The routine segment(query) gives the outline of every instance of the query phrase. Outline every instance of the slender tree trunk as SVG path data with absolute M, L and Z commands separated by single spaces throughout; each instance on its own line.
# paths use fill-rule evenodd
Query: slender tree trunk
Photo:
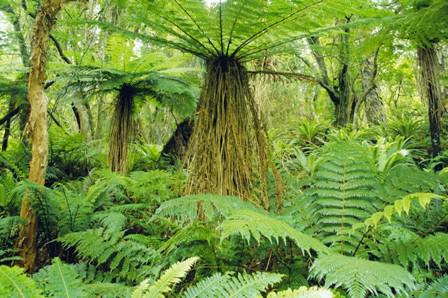
M 441 116 L 443 107 L 442 105 L 440 81 L 439 80 L 439 72 L 437 58 L 437 53 L 433 43 L 424 47 L 418 47 L 417 51 L 422 93 L 426 100 L 428 105 L 428 111 L 432 151 L 432 156 L 437 156 L 441 150 Z
M 44 91 L 44 83 L 46 79 L 46 71 L 48 44 L 49 34 L 56 21 L 56 15 L 61 9 L 64 0 L 43 0 L 35 20 L 32 37 L 32 44 L 28 90 L 28 97 L 31 107 L 30 115 L 28 125 L 30 131 L 32 144 L 32 159 L 30 165 L 29 180 L 38 184 L 44 185 L 46 171 L 48 160 L 48 123 L 47 114 L 48 101 Z M 21 227 L 16 245 L 22 259 L 20 264 L 28 271 L 31 272 L 35 269 L 37 256 L 37 240 L 38 222 L 36 214 L 32 208 L 30 198 L 26 195 L 22 201 L 20 216 L 26 220 L 26 223 Z
M 9 140 L 11 127 L 12 117 L 7 120 L 6 121 L 4 127 L 4 134 L 2 142 L 2 151 L 6 151 L 8 146 L 8 142 Z M 8 107 L 8 114 L 13 112 L 14 111 L 15 103 L 16 102 L 14 99 L 10 99 Z
M 375 81 L 376 75 L 376 59 L 366 59 L 363 66 L 362 71 L 362 84 L 363 98 L 360 99 L 365 102 L 365 113 L 368 123 L 376 125 L 386 123 L 386 116 L 384 104 L 379 95 L 378 89 Z

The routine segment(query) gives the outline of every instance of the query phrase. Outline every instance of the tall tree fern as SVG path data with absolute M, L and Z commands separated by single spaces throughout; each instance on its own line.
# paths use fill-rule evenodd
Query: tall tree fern
M 101 24 L 108 29 L 118 31 L 131 37 L 138 38 L 144 41 L 174 48 L 194 55 L 204 61 L 206 73 L 194 128 L 186 158 L 188 163 L 189 175 L 186 187 L 186 193 L 213 193 L 225 195 L 238 195 L 246 199 L 256 198 L 261 206 L 268 208 L 267 190 L 268 150 L 266 131 L 259 109 L 250 90 L 246 63 L 270 54 L 291 49 L 292 42 L 325 25 L 317 22 L 326 13 L 343 16 L 348 10 L 355 9 L 355 5 L 348 6 L 344 0 L 325 3 L 321 1 L 310 2 L 304 1 L 269 1 L 253 0 L 241 1 L 229 0 L 206 6 L 203 1 L 196 0 L 146 1 L 143 8 L 139 5 L 129 5 L 128 10 L 137 24 L 144 24 L 151 29 L 137 34 L 114 27 L 109 24 Z

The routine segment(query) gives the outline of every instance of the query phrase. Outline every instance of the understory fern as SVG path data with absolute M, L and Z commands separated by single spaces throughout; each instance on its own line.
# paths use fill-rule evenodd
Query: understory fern
M 159 279 L 151 285 L 149 280 L 144 280 L 134 291 L 132 295 L 133 298 L 164 298 L 164 295 L 172 290 L 172 286 L 178 283 L 185 277 L 192 267 L 200 258 L 193 257 L 181 262 L 179 262 L 173 265 L 163 273 Z
M 25 274 L 22 269 L 18 267 L 14 267 L 0 266 L 0 297 L 15 297 L 26 298 L 30 297 L 35 298 L 39 298 L 43 297 L 41 289 L 37 286 L 36 282 Z
M 383 263 L 366 260 L 354 257 L 350 257 L 341 255 L 325 255 L 316 259 L 311 268 L 311 277 L 316 278 L 319 280 L 325 279 L 325 286 L 329 287 L 333 286 L 346 288 L 351 298 L 365 298 L 368 294 L 377 295 L 380 293 L 392 298 L 397 294 L 405 294 L 409 291 L 415 289 L 415 284 L 414 277 L 403 268 L 397 265 Z
M 45 289 L 45 294 L 50 297 L 71 298 L 85 297 L 86 295 L 83 284 L 76 270 L 70 265 L 62 263 L 59 258 L 54 258 L 52 265 L 45 267 L 35 275 L 35 279 L 39 282 L 39 285 Z
M 123 231 L 114 232 L 100 228 L 81 232 L 69 233 L 58 239 L 67 248 L 71 247 L 75 248 L 79 258 L 92 262 L 98 265 L 105 265 L 113 274 L 122 279 L 131 280 L 136 280 L 146 273 L 149 265 L 155 256 L 157 256 L 157 252 L 153 249 L 132 239 L 132 235 L 125 236 Z
M 242 273 L 244 274 L 231 275 L 230 273 L 223 274 L 217 273 L 200 281 L 194 287 L 188 288 L 183 296 L 185 298 L 206 298 L 210 297 L 217 298 L 223 297 L 240 298 L 256 298 L 270 286 L 281 281 L 283 275 L 279 274 L 261 272 L 257 272 L 253 274 Z
M 321 252 L 325 252 L 329 249 L 318 240 L 297 230 L 285 222 L 267 213 L 258 212 L 251 210 L 238 210 L 233 212 L 230 216 L 226 218 L 218 228 L 221 232 L 221 239 L 225 239 L 232 235 L 239 235 L 249 243 L 252 236 L 259 244 L 262 237 L 264 237 L 271 242 L 279 243 L 280 239 L 286 243 L 287 238 L 291 240 L 304 252 L 310 252 L 311 249 Z
M 313 178 L 312 186 L 307 192 L 306 197 L 310 204 L 315 221 L 315 230 L 320 239 L 326 244 L 331 245 L 337 251 L 341 253 L 349 253 L 353 251 L 362 237 L 362 233 L 358 231 L 352 232 L 352 226 L 363 221 L 376 211 L 381 204 L 376 192 L 378 181 L 373 161 L 369 156 L 369 151 L 364 146 L 348 141 L 331 142 L 325 147 L 322 156 L 323 161 L 319 163 Z

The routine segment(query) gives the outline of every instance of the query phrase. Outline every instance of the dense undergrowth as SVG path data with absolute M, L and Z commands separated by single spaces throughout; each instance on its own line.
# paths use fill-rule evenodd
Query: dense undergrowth
M 267 292 L 269 297 L 366 297 L 372 295 L 380 297 L 443 297 L 448 285 L 446 276 L 448 251 L 446 188 L 448 184 L 448 172 L 433 173 L 429 168 L 437 161 L 425 159 L 425 152 L 418 149 L 412 141 L 401 136 L 379 137 L 368 131 L 352 131 L 348 129 L 320 129 L 320 123 L 306 123 L 317 131 L 307 139 L 288 136 L 274 139 L 277 149 L 275 154 L 286 188 L 282 210 L 276 210 L 275 193 L 271 191 L 271 212 L 236 197 L 209 195 L 181 196 L 185 175 L 179 167 L 167 167 L 154 149 L 152 156 L 144 155 L 133 156 L 133 169 L 127 176 L 105 170 L 104 150 L 94 142 L 83 140 L 81 136 L 67 136 L 55 130 L 52 135 L 50 162 L 46 187 L 38 186 L 24 179 L 27 157 L 19 144 L 1 156 L 0 221 L 0 274 L 2 297 L 254 297 Z M 19 225 L 24 221 L 18 216 L 20 203 L 24 196 L 30 196 L 39 219 L 39 271 L 29 276 L 12 264 L 18 258 L 13 248 Z M 197 209 L 199 201 L 206 217 L 198 220 Z

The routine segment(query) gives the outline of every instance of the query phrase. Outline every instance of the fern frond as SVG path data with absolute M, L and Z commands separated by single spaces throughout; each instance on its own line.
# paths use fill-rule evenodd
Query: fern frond
M 233 276 L 228 273 L 224 274 L 217 273 L 210 277 L 203 279 L 194 286 L 190 288 L 188 288 L 183 296 L 185 298 L 205 298 L 212 297 L 217 298 L 221 297 L 244 298 L 256 298 L 270 286 L 281 281 L 283 275 L 279 274 L 262 272 L 257 272 L 253 274 L 244 273 Z
M 433 263 L 440 267 L 443 262 L 448 263 L 448 234 L 444 233 L 436 233 L 436 234 L 421 238 L 416 235 L 410 239 L 387 242 L 380 248 L 383 253 L 383 257 L 387 256 L 390 261 L 394 262 L 406 267 L 410 264 L 414 264 L 414 268 L 420 268 L 421 263 L 428 267 Z
M 325 284 L 327 288 L 332 286 L 345 288 L 351 298 L 363 298 L 369 294 L 378 295 L 380 292 L 388 297 L 395 297 L 396 294 L 406 294 L 415 288 L 414 280 L 413 276 L 400 266 L 377 262 L 351 257 L 339 255 L 325 255 L 316 259 L 311 268 L 311 276 L 320 280 L 325 279 Z
M 74 247 L 79 257 L 90 262 L 94 262 L 98 265 L 105 265 L 113 273 L 120 278 L 133 281 L 136 280 L 145 273 L 146 268 L 150 263 L 153 257 L 158 255 L 155 250 L 145 245 L 133 240 L 131 235 L 124 236 L 124 231 L 112 232 L 108 230 L 100 229 L 94 229 L 81 232 L 69 233 L 58 239 L 66 247 Z
M 295 290 L 290 289 L 278 292 L 270 292 L 267 297 L 268 298 L 332 298 L 334 297 L 330 290 L 323 288 L 312 287 L 308 288 L 304 287 L 300 287 L 299 289 L 293 289 Z
M 448 275 L 444 275 L 435 281 L 430 284 L 418 297 L 419 298 L 432 298 L 447 297 L 448 295 Z
M 24 273 L 22 268 L 16 267 L 9 267 L 0 265 L 0 297 L 9 297 L 32 298 L 43 298 L 42 291 L 37 285 L 34 280 L 29 277 Z
M 318 240 L 295 229 L 285 222 L 267 213 L 263 213 L 252 210 L 241 210 L 236 210 L 225 219 L 218 228 L 221 232 L 221 239 L 225 239 L 233 235 L 239 235 L 249 243 L 252 236 L 259 244 L 262 237 L 264 237 L 271 242 L 275 241 L 277 244 L 281 239 L 286 243 L 287 239 L 291 240 L 304 252 L 310 253 L 311 248 L 312 249 L 319 252 L 327 252 L 328 248 Z
M 80 278 L 75 269 L 71 266 L 67 264 L 62 263 L 59 258 L 55 258 L 52 263 L 53 264 L 42 269 L 35 275 L 35 279 L 39 282 L 40 285 L 44 285 L 45 292 L 48 296 L 55 297 L 64 297 L 68 298 L 77 297 L 85 297 L 86 295 L 83 284 Z
M 133 298 L 164 298 L 164 295 L 172 290 L 172 286 L 180 282 L 182 278 L 184 278 L 191 269 L 192 267 L 199 259 L 198 257 L 193 257 L 181 262 L 179 262 L 173 265 L 167 270 L 161 276 L 154 284 L 150 285 L 148 280 L 144 280 L 134 291 L 132 295 Z
M 197 218 L 197 214 L 198 204 L 201 204 L 207 217 L 212 218 L 215 216 L 226 216 L 239 209 L 258 209 L 252 204 L 242 200 L 238 197 L 230 196 L 225 196 L 210 194 L 202 194 L 198 195 L 191 195 L 178 198 L 163 202 L 156 211 L 156 214 L 160 216 L 171 216 L 176 217 L 182 220 L 187 220 L 192 221 Z
M 426 208 L 431 201 L 435 199 L 448 200 L 448 198 L 444 196 L 431 193 L 414 193 L 408 195 L 401 199 L 396 201 L 391 205 L 386 206 L 383 211 L 377 212 L 368 218 L 362 223 L 355 226 L 354 228 L 364 227 L 368 228 L 372 227 L 376 227 L 383 219 L 387 219 L 388 222 L 391 223 L 393 214 L 398 214 L 400 217 L 402 213 L 409 214 L 413 202 L 417 202 L 422 208 Z
M 310 205 L 315 221 L 318 237 L 326 244 L 330 245 L 340 253 L 349 253 L 353 251 L 362 237 L 361 233 L 352 233 L 351 227 L 362 222 L 378 209 L 382 203 L 376 193 L 376 189 L 379 183 L 373 160 L 370 155 L 368 149 L 364 146 L 351 141 L 338 141 L 328 143 L 324 148 L 321 157 L 322 161 L 318 165 L 312 179 L 312 186 L 306 193 L 306 198 Z

